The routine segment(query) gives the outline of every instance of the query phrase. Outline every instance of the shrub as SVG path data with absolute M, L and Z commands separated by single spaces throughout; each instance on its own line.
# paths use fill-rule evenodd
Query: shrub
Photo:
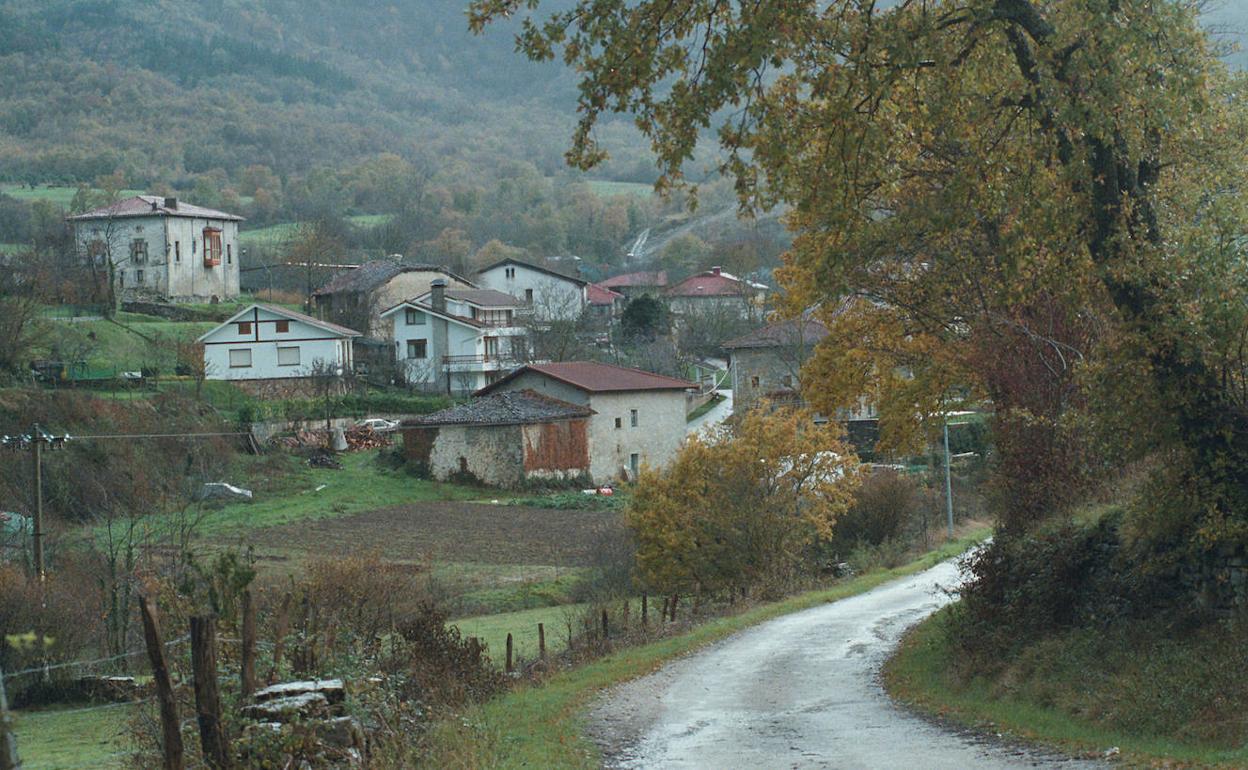
M 860 545 L 879 546 L 887 541 L 900 539 L 919 523 L 923 515 L 924 489 L 909 477 L 890 469 L 880 469 L 866 475 L 856 494 L 854 504 L 835 521 L 831 545 L 836 552 L 847 553 Z

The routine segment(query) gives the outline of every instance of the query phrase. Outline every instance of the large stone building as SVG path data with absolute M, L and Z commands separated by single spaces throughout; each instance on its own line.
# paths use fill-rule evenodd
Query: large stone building
M 239 268 L 238 223 L 244 219 L 236 215 L 181 202 L 177 198 L 140 195 L 67 218 L 74 230 L 75 247 L 84 258 L 92 261 L 107 276 L 110 264 L 118 296 L 126 300 L 188 301 L 208 302 L 233 299 L 239 295 Z
M 565 362 L 522 366 L 477 393 L 481 395 L 527 390 L 561 401 L 586 407 L 594 411 L 588 423 L 589 475 L 596 484 L 619 479 L 635 479 L 642 465 L 662 467 L 672 460 L 686 435 L 686 392 L 696 387 L 693 383 L 640 370 L 593 362 Z
M 436 413 L 404 422 L 402 429 L 405 454 L 408 460 L 424 468 L 430 477 L 441 480 L 459 478 L 510 489 L 534 481 L 588 479 L 590 464 L 588 429 L 593 410 L 526 390 L 502 392 L 481 397 Z
M 400 302 L 417 297 L 429 291 L 433 281 L 440 279 L 450 288 L 469 289 L 476 287 L 472 282 L 441 267 L 422 264 L 404 264 L 397 258 L 377 259 L 338 273 L 311 295 L 317 315 L 324 320 L 358 329 L 369 339 L 388 339 L 389 323 L 382 321 L 381 314 Z

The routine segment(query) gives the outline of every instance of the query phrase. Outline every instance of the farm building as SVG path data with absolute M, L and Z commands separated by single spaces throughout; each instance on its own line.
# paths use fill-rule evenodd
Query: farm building
M 118 295 L 127 300 L 189 301 L 215 301 L 233 299 L 239 295 L 239 263 L 238 224 L 243 217 L 181 202 L 177 198 L 144 195 L 133 197 L 67 218 L 74 231 L 75 247 L 83 258 L 92 261 L 105 272 L 111 263 Z
M 474 288 L 474 284 L 442 267 L 422 264 L 404 264 L 396 258 L 373 260 L 338 273 L 311 295 L 317 315 L 326 321 L 361 330 L 364 336 L 375 339 L 387 339 L 390 325 L 381 319 L 381 314 L 401 301 L 413 298 L 429 291 L 433 281 L 441 279 L 450 288 L 469 289 Z
M 478 398 L 436 413 L 404 422 L 402 428 L 405 454 L 409 461 L 424 467 L 432 478 L 443 480 L 456 477 L 469 478 L 492 486 L 511 488 L 533 480 L 568 480 L 588 477 L 590 463 L 587 425 L 594 412 L 587 407 L 566 402 L 528 390 L 502 392 Z
M 674 457 L 686 435 L 686 391 L 696 387 L 693 383 L 640 370 L 593 362 L 565 362 L 522 366 L 478 392 L 478 396 L 525 390 L 591 409 L 588 428 L 590 478 L 597 484 L 623 478 L 635 479 L 643 463 L 662 468 Z
M 480 270 L 475 277 L 481 287 L 492 289 L 520 298 L 537 321 L 572 320 L 579 319 L 588 302 L 586 281 L 559 273 L 553 270 L 514 259 L 508 258 Z
M 360 334 L 353 330 L 277 306 L 253 304 L 203 335 L 198 340 L 204 347 L 205 374 L 207 379 L 224 380 L 292 380 L 305 379 L 321 373 L 350 374 L 353 367 L 352 340 Z

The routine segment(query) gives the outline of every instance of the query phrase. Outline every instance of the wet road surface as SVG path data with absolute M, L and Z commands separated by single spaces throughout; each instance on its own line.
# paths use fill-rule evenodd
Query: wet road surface
M 939 588 L 955 586 L 959 578 L 954 562 L 945 562 L 923 573 L 895 581 L 861 595 L 769 621 L 671 663 L 654 674 L 612 689 L 597 702 L 591 715 L 590 734 L 603 750 L 608 768 L 804 768 L 938 770 L 1057 767 L 1070 770 L 1106 766 L 1100 763 L 1073 759 L 949 729 L 893 705 L 878 683 L 878 671 L 904 631 L 951 600 Z

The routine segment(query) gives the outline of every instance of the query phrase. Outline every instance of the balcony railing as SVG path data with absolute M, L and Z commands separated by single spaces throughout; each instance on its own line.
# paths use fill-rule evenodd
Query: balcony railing
M 506 354 L 489 354 L 485 355 L 461 355 L 443 356 L 443 365 L 450 366 L 480 364 L 499 364 L 506 365 L 519 363 L 512 355 Z

